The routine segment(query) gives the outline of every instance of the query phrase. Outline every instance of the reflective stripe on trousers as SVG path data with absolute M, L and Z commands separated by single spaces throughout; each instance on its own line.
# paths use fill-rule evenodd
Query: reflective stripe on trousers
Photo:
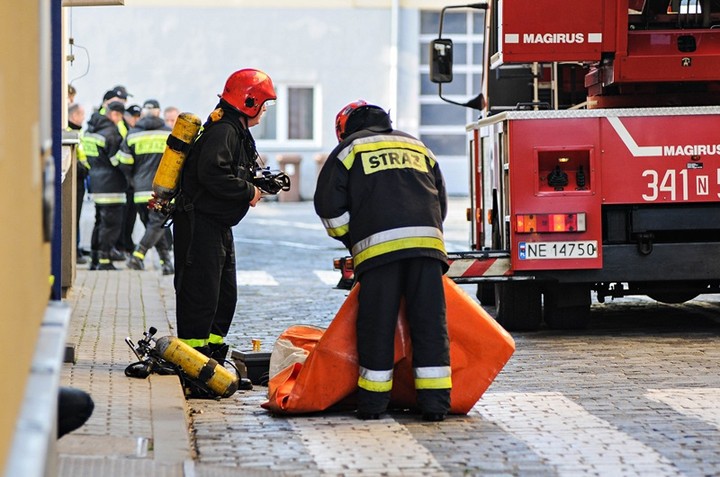
M 362 389 L 373 392 L 389 392 L 392 388 L 392 379 L 393 371 L 392 369 L 388 370 L 378 371 L 368 369 L 361 366 L 359 370 L 358 386 Z

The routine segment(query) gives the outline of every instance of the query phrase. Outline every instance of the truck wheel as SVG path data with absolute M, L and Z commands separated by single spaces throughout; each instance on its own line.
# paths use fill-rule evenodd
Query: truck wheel
M 508 331 L 533 331 L 538 329 L 542 320 L 541 293 L 538 285 L 534 283 L 520 282 L 507 282 L 495 284 L 496 321 Z
M 697 283 L 693 284 L 680 282 L 651 282 L 638 284 L 640 290 L 644 291 L 647 296 L 659 302 L 669 304 L 680 304 L 691 300 L 695 298 L 702 292 L 707 289 L 705 283 Z
M 659 302 L 667 304 L 679 304 L 684 303 L 693 299 L 697 297 L 698 293 L 691 291 L 683 292 L 682 290 L 677 292 L 662 292 L 648 293 L 649 297 Z
M 549 328 L 560 330 L 583 329 L 587 327 L 590 316 L 591 300 L 589 287 L 582 285 L 571 285 L 555 286 L 545 292 L 544 297 L 544 319 Z
M 495 286 L 491 283 L 479 283 L 477 286 L 476 296 L 479 301 L 481 305 L 488 306 L 495 306 Z

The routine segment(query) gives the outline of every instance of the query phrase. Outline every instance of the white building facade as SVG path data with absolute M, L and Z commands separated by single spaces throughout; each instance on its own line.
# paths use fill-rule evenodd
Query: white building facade
M 89 113 L 100 104 L 105 91 L 116 85 L 124 85 L 132 95 L 128 104 L 141 104 L 147 99 L 157 99 L 163 107 L 174 106 L 205 118 L 216 105 L 225 80 L 232 72 L 245 67 L 259 68 L 271 75 L 278 92 L 278 100 L 253 133 L 260 152 L 274 169 L 279 155 L 301 155 L 299 193 L 301 199 L 313 198 L 319 158 L 335 148 L 334 119 L 338 110 L 347 103 L 361 98 L 389 110 L 395 127 L 423 139 L 438 157 L 451 195 L 468 195 L 468 172 L 466 124 L 477 118 L 478 112 L 442 102 L 437 95 L 437 87 L 428 80 L 428 42 L 437 36 L 440 9 L 450 1 L 320 1 L 298 2 L 263 0 L 247 1 L 126 0 L 123 6 L 69 6 L 64 9 L 68 56 L 66 80 L 78 90 L 76 99 Z M 445 14 L 444 36 L 455 40 L 455 81 L 443 87 L 443 95 L 463 101 L 479 92 L 482 69 L 483 11 L 452 10 Z

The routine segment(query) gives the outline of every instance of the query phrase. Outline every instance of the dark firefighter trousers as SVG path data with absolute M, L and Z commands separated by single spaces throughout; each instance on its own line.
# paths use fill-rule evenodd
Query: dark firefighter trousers
M 175 272 L 174 280 L 176 297 L 177 337 L 184 340 L 192 340 L 189 344 L 195 348 L 203 345 L 196 340 L 207 340 L 211 334 L 223 337 L 227 336 L 234 314 L 237 300 L 236 265 L 232 228 L 218 224 L 192 210 L 188 212 L 180 211 L 175 212 L 173 229 L 174 243 Z
M 411 336 L 413 369 L 417 372 L 418 368 L 450 367 L 449 344 L 446 321 L 446 309 L 442 279 L 442 263 L 435 259 L 420 257 L 396 261 L 366 270 L 358 279 L 360 283 L 358 316 L 357 321 L 357 342 L 360 372 L 362 376 L 363 369 L 381 372 L 394 369 L 394 340 L 401 299 L 405 297 L 406 313 Z M 417 389 L 417 404 L 423 413 L 447 413 L 450 406 L 450 386 L 445 389 Z M 381 413 L 386 410 L 390 399 L 390 391 L 370 391 L 362 387 L 359 381 L 358 398 L 358 410 L 369 413 Z
M 148 203 L 135 203 L 135 207 L 142 222 L 145 227 L 145 231 L 138 245 L 144 253 L 155 246 L 162 260 L 167 255 L 169 259 L 169 252 L 171 244 L 167 233 L 167 229 L 163 227 L 166 217 L 158 211 L 148 208 Z
M 122 232 L 123 222 L 126 206 L 125 204 L 95 204 L 96 211 L 95 218 L 95 222 L 91 238 L 91 250 L 98 253 L 100 259 L 109 259 L 111 251 Z

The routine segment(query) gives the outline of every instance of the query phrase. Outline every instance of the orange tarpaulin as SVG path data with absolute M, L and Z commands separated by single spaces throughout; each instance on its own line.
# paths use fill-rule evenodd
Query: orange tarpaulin
M 278 339 L 301 340 L 299 346 L 310 351 L 305 362 L 290 365 L 271 378 L 268 385 L 268 401 L 262 404 L 263 408 L 282 414 L 294 414 L 324 411 L 338 404 L 351 402 L 357 387 L 358 373 L 355 323 L 357 315 L 359 285 L 355 285 L 326 331 L 321 334 L 314 332 L 303 336 L 302 327 L 291 327 Z M 515 351 L 514 340 L 490 315 L 449 278 L 444 278 L 452 376 L 451 413 L 466 414 L 480 398 Z M 412 350 L 407 322 L 401 309 L 395 339 L 395 363 L 390 408 L 416 408 L 416 401 L 412 363 Z

